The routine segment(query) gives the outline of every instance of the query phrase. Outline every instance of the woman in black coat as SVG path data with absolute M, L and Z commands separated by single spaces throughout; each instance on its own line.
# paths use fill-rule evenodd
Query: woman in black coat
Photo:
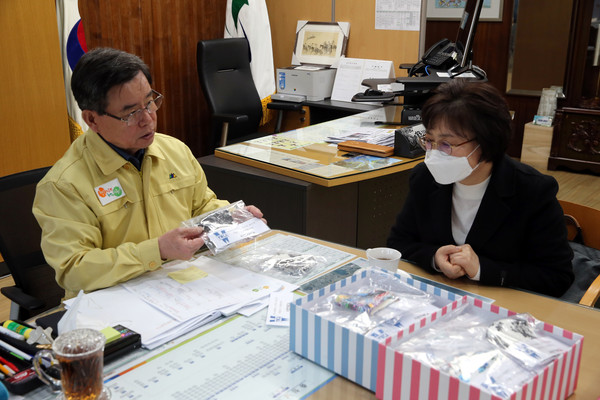
M 562 210 L 556 198 L 558 187 L 556 180 L 512 159 L 505 155 L 511 132 L 511 120 L 507 104 L 498 91 L 487 83 L 473 83 L 458 78 L 440 86 L 423 107 L 422 118 L 427 131 L 421 142 L 426 151 L 425 163 L 415 167 L 411 176 L 409 196 L 390 234 L 388 246 L 400 250 L 404 258 L 413 261 L 426 270 L 440 272 L 452 279 L 464 276 L 484 284 L 515 287 L 559 297 L 569 288 L 574 278 L 571 262 L 572 252 L 567 240 L 567 233 Z

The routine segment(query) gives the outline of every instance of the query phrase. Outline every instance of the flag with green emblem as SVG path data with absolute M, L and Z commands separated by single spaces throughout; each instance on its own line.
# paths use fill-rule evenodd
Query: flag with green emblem
M 260 97 L 263 102 L 263 123 L 267 119 L 266 105 L 270 100 L 270 95 L 275 92 L 275 84 L 271 33 L 268 12 L 265 0 L 227 0 L 225 31 L 224 37 L 244 37 L 248 40 L 250 49 L 250 62 L 253 79 Z

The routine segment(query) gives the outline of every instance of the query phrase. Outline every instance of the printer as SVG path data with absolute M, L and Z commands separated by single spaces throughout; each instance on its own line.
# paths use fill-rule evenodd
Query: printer
M 271 98 L 286 101 L 300 101 L 304 100 L 317 101 L 331 97 L 337 66 L 339 59 L 345 55 L 349 32 L 350 24 L 346 22 L 318 22 L 301 20 L 297 23 L 295 48 L 292 57 L 292 65 L 284 68 L 277 68 L 277 93 Z

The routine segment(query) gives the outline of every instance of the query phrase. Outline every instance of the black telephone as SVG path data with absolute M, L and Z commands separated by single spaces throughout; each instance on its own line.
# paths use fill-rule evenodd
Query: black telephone
M 457 53 L 455 50 L 455 44 L 448 39 L 442 39 L 428 49 L 422 57 L 422 62 L 426 65 L 442 69 L 448 69 L 457 64 Z
M 426 153 L 419 143 L 419 138 L 425 135 L 426 129 L 422 123 L 418 123 L 410 126 L 406 126 L 395 131 L 394 155 L 401 157 L 416 158 Z
M 456 65 L 460 62 L 459 54 L 456 50 L 455 44 L 448 39 L 442 39 L 429 48 L 425 53 L 420 61 L 415 64 L 408 70 L 408 77 L 429 75 L 428 67 L 438 70 L 448 70 Z

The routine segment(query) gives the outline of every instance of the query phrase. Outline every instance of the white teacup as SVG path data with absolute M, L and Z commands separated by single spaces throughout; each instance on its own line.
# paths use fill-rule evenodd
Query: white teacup
M 369 262 L 369 265 L 373 267 L 377 267 L 385 269 L 395 273 L 397 270 L 400 258 L 401 258 L 401 252 L 392 248 L 380 247 L 377 248 L 371 248 L 366 250 L 366 254 Z

